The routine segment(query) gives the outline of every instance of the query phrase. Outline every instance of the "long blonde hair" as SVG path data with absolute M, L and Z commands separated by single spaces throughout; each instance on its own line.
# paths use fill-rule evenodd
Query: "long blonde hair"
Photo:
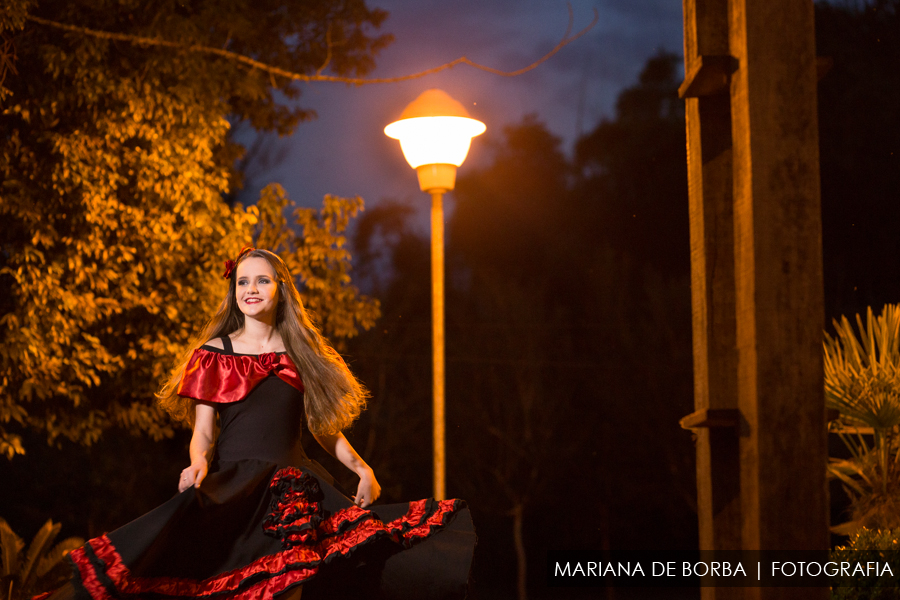
M 201 335 L 193 341 L 157 395 L 159 405 L 175 419 L 187 422 L 193 427 L 195 400 L 178 396 L 176 392 L 193 351 L 208 341 L 235 332 L 244 326 L 244 316 L 238 306 L 236 298 L 236 266 L 250 257 L 264 258 L 272 267 L 278 283 L 279 299 L 275 326 L 282 339 L 288 354 L 299 371 L 305 387 L 304 400 L 308 425 L 311 432 L 318 435 L 336 434 L 345 429 L 357 418 L 365 407 L 369 393 L 351 372 L 339 355 L 327 341 L 309 317 L 290 273 L 281 258 L 268 250 L 254 249 L 239 256 L 231 273 L 228 291 L 216 312 L 206 325 Z

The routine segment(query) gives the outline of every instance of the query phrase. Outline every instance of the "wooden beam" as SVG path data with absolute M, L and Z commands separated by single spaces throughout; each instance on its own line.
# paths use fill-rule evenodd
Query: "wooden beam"
M 685 99 L 688 169 L 695 413 L 682 420 L 682 425 L 694 426 L 697 467 L 697 499 L 700 548 L 704 550 L 739 550 L 741 526 L 738 437 L 736 426 L 717 427 L 729 421 L 737 406 L 737 361 L 735 327 L 732 199 L 733 195 L 731 121 L 727 79 L 733 64 L 728 47 L 727 0 L 684 0 L 685 62 L 686 81 L 681 90 Z M 701 587 L 701 600 L 739 600 L 744 596 L 741 588 Z
M 727 93 L 731 75 L 737 68 L 736 61 L 732 56 L 724 55 L 699 55 L 692 62 L 684 81 L 679 88 L 679 97 L 683 99 L 714 95 Z
M 740 412 L 736 409 L 702 409 L 683 417 L 679 422 L 682 428 L 687 429 L 710 428 L 737 428 L 740 421 Z
M 738 404 L 742 417 L 740 444 L 741 538 L 745 550 L 827 550 L 829 541 L 827 487 L 823 466 L 827 458 L 823 380 L 822 330 L 824 322 L 818 145 L 816 60 L 812 1 L 806 0 L 729 0 L 730 52 L 740 63 L 730 85 L 734 171 L 734 216 L 738 375 Z M 748 599 L 826 598 L 829 590 L 808 588 L 747 588 Z

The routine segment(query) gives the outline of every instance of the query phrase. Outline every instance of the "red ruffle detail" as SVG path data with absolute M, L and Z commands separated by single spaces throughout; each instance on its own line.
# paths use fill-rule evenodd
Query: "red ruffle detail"
M 105 564 L 107 576 L 120 594 L 160 594 L 165 596 L 186 598 L 225 593 L 218 597 L 239 600 L 270 600 L 273 595 L 296 583 L 303 582 L 318 571 L 317 554 L 307 547 L 298 546 L 274 555 L 263 557 L 242 568 L 220 574 L 202 581 L 179 578 L 162 577 L 146 578 L 133 577 L 108 539 L 105 535 L 89 542 L 97 557 Z M 263 576 L 262 580 L 241 589 L 240 582 L 255 576 Z M 86 587 L 95 600 L 110 599 L 104 588 L 101 595 L 94 595 L 93 588 Z
M 82 585 L 94 600 L 111 600 L 111 597 L 97 576 L 94 568 L 86 555 L 85 547 L 82 547 L 70 552 L 69 556 L 76 568 L 78 572 Z
M 302 380 L 295 366 L 287 354 L 268 353 L 257 356 L 244 355 L 240 356 L 224 354 L 199 348 L 194 351 L 187 365 L 177 391 L 178 395 L 202 401 L 221 403 L 232 403 L 242 400 L 267 377 L 273 374 L 302 392 L 304 388 Z
M 444 524 L 460 505 L 454 500 L 439 501 L 434 512 L 427 516 L 427 500 L 410 502 L 410 509 L 404 516 L 385 524 L 379 521 L 372 512 L 354 506 L 338 511 L 320 522 L 316 542 L 300 543 L 286 546 L 280 553 L 260 558 L 243 567 L 201 581 L 166 577 L 142 578 L 132 576 L 106 535 L 93 539 L 88 544 L 102 564 L 94 566 L 82 548 L 70 553 L 84 587 L 94 600 L 112 600 L 113 596 L 100 580 L 96 568 L 101 568 L 119 595 L 157 594 L 178 598 L 200 598 L 215 594 L 219 598 L 231 600 L 271 600 L 274 595 L 295 584 L 301 584 L 316 574 L 322 563 L 337 555 L 346 556 L 359 546 L 378 537 L 387 536 L 406 547 L 427 536 Z M 290 468 L 279 471 L 275 478 L 285 483 L 289 494 L 297 493 L 294 484 L 297 469 Z M 307 498 L 294 497 L 295 502 L 305 505 L 314 504 Z M 254 581 L 250 585 L 241 586 L 244 581 Z
M 300 543 L 314 543 L 318 537 L 318 528 L 323 519 L 320 501 L 323 496 L 317 480 L 309 474 L 292 466 L 278 471 L 270 483 L 269 489 L 275 496 L 270 507 L 270 511 L 264 522 L 263 527 L 267 534 L 282 540 L 284 548 Z

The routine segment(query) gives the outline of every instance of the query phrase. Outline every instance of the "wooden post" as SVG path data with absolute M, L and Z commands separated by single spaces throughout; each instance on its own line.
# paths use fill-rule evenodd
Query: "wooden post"
M 682 420 L 682 426 L 692 428 L 696 435 L 699 541 L 701 550 L 741 550 L 741 525 L 737 423 L 737 363 L 734 295 L 733 194 L 730 101 L 727 88 L 734 61 L 729 55 L 727 4 L 721 0 L 684 0 L 685 64 L 686 78 L 678 93 L 685 98 L 688 154 L 695 413 Z M 742 589 L 702 587 L 702 600 L 742 598 Z
M 828 546 L 827 492 L 824 468 L 827 460 L 822 345 L 824 323 L 814 27 L 812 0 L 729 0 L 730 50 L 739 65 L 730 82 L 734 168 L 734 216 L 738 373 L 738 404 L 742 418 L 740 443 L 741 471 L 742 538 L 745 549 L 825 550 Z M 826 592 L 788 596 L 764 590 L 757 597 L 825 597 Z
M 684 0 L 686 79 L 679 92 L 686 100 L 690 205 L 695 394 L 695 412 L 681 421 L 697 433 L 698 506 L 701 549 L 823 550 L 827 548 L 827 497 L 824 473 L 826 457 L 822 362 L 823 309 L 813 6 L 811 0 Z M 702 588 L 702 598 L 826 598 L 827 590 L 804 588 Z

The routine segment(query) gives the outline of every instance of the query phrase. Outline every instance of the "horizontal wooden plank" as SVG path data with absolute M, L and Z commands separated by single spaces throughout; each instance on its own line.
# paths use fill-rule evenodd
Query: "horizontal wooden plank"
M 740 412 L 736 409 L 702 409 L 684 417 L 679 422 L 682 428 L 687 429 L 710 428 L 736 427 L 740 419 Z
M 685 80 L 679 88 L 679 98 L 709 96 L 728 92 L 730 77 L 737 67 L 737 61 L 734 57 L 726 55 L 699 55 L 686 74 Z

